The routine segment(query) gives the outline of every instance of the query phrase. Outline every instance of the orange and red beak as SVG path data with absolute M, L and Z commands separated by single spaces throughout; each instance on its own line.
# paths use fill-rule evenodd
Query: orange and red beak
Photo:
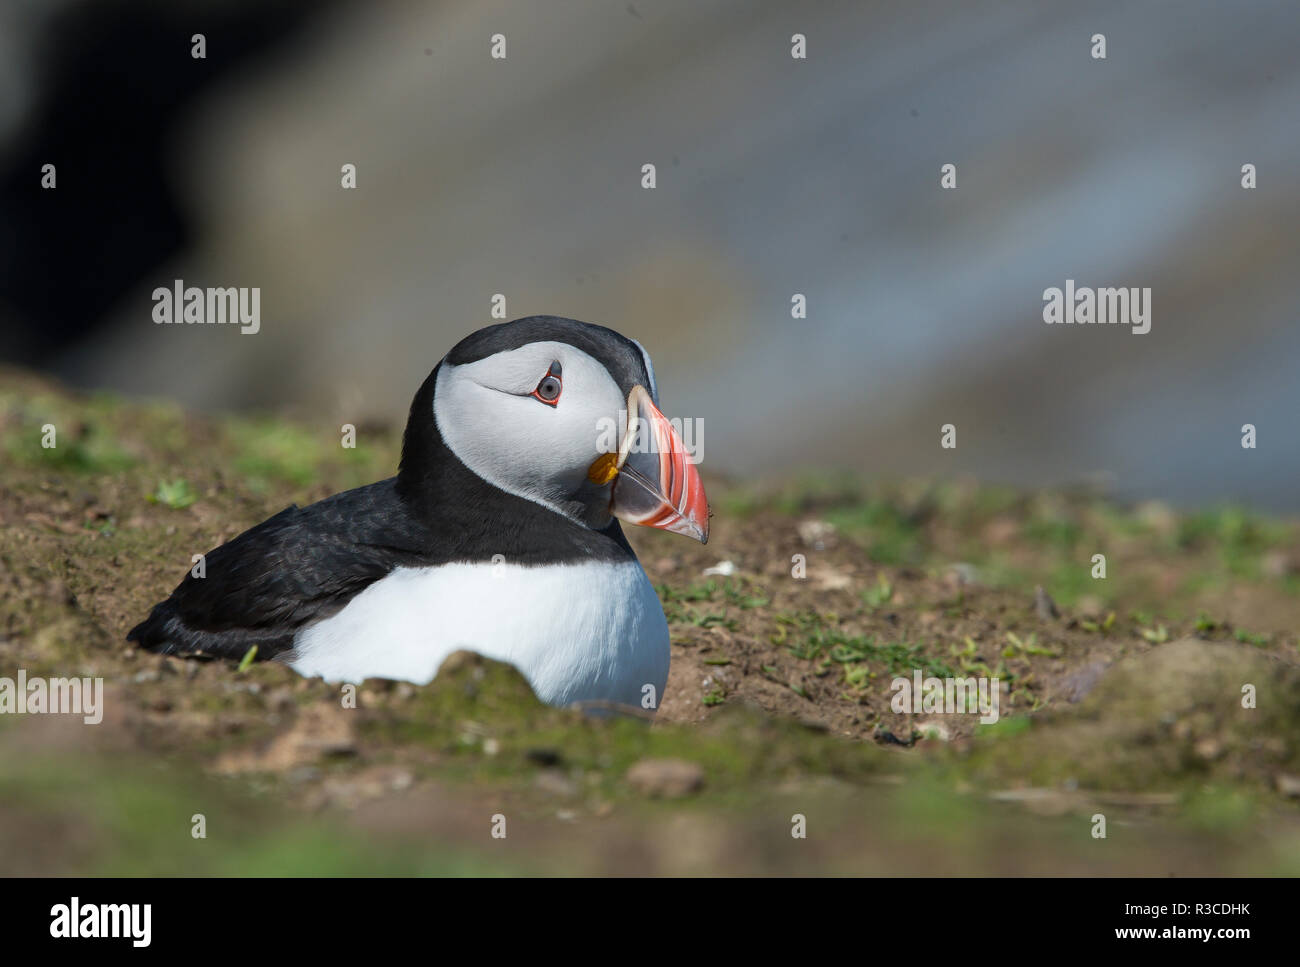
M 616 517 L 629 523 L 656 528 L 691 537 L 703 543 L 707 542 L 709 526 L 708 503 L 697 470 L 679 434 L 654 404 L 648 392 L 638 384 L 628 396 L 627 425 L 617 454 L 605 454 L 592 465 L 588 475 L 597 484 L 614 480 L 610 511 Z

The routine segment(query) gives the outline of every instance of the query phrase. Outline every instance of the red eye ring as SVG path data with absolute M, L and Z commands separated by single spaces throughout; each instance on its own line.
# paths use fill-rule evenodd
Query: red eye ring
M 556 407 L 562 392 L 563 385 L 560 375 L 560 366 L 557 362 L 552 364 L 547 373 L 543 376 L 538 385 L 530 395 L 549 406 Z

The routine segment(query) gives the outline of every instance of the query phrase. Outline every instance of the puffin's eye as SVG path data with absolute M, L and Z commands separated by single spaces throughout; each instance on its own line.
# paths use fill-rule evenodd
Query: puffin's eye
M 531 395 L 550 406 L 556 406 L 562 390 L 562 382 L 560 377 L 561 369 L 559 362 L 554 362 Z

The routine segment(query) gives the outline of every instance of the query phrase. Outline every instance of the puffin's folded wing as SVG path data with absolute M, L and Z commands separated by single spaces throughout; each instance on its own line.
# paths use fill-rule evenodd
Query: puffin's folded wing
M 274 657 L 292 648 L 297 630 L 338 612 L 352 597 L 402 564 L 421 564 L 423 548 L 419 528 L 413 528 L 392 491 L 390 480 L 329 498 L 306 508 L 291 507 L 206 554 L 202 578 L 190 571 L 167 599 L 154 607 L 149 617 L 130 631 L 126 638 L 153 652 L 199 654 L 240 659 L 256 644 L 258 660 Z

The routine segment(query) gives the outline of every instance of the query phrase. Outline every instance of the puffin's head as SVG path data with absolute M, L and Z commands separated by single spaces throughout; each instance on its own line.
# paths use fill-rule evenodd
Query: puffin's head
M 708 506 L 698 473 L 678 433 L 657 407 L 658 396 L 651 360 L 640 344 L 609 329 L 560 317 L 534 316 L 482 329 L 459 342 L 439 365 L 434 377 L 432 408 L 437 430 L 447 447 L 475 474 L 503 491 L 537 502 L 597 530 L 609 525 L 611 517 L 708 541 Z

